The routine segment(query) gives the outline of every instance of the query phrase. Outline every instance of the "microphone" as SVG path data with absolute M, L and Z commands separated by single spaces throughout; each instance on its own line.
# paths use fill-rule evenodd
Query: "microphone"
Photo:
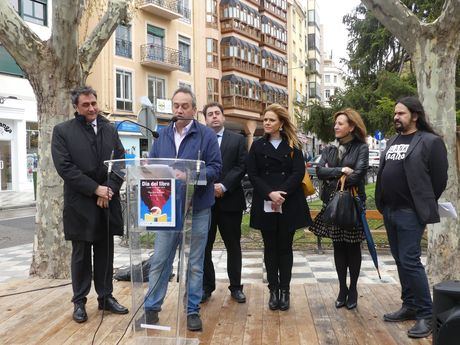
M 131 120 L 127 119 L 121 121 L 116 125 L 115 129 L 115 132 L 118 132 L 118 129 L 121 124 L 125 122 L 133 123 L 134 124 L 149 131 L 155 139 L 159 137 L 159 133 L 155 131 L 152 130 L 146 126 L 140 124 Z M 114 149 L 112 149 L 110 157 L 110 161 L 108 167 L 108 174 L 110 174 L 112 170 L 113 164 L 112 159 L 113 161 L 114 155 Z
M 155 139 L 159 137 L 159 133 L 155 131 L 154 131 L 146 126 L 140 124 L 131 120 L 127 119 L 120 121 L 115 128 L 115 129 L 118 133 L 118 129 L 121 124 L 125 122 L 133 123 L 134 124 L 149 131 Z

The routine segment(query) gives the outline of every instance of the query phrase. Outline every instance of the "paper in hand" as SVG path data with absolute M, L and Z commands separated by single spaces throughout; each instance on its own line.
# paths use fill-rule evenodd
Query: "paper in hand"
M 265 199 L 264 204 L 264 212 L 268 213 L 272 213 L 274 212 L 278 213 L 282 213 L 282 209 L 281 205 L 275 210 L 272 209 L 272 206 L 273 202 L 271 201 L 266 201 Z

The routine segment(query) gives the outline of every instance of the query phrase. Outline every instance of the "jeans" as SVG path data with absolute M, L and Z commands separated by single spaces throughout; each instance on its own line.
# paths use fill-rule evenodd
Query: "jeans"
M 177 247 L 180 243 L 182 238 L 182 232 L 158 231 L 155 238 L 154 252 L 150 259 L 149 286 L 145 303 L 145 310 L 154 311 L 160 311 L 166 294 L 169 280 Z M 187 293 L 188 297 L 187 306 L 187 315 L 198 314 L 200 309 L 199 304 L 202 298 L 203 270 L 204 255 L 210 223 L 211 210 L 209 208 L 193 212 L 189 261 L 187 271 Z
M 393 210 L 389 208 L 384 208 L 384 221 L 393 258 L 394 257 L 397 267 L 402 291 L 401 298 L 405 307 L 416 310 L 416 319 L 431 318 L 432 314 L 432 302 L 429 285 L 426 273 L 420 259 L 421 253 L 421 241 L 426 225 L 420 223 L 415 211 L 411 209 L 403 209 Z

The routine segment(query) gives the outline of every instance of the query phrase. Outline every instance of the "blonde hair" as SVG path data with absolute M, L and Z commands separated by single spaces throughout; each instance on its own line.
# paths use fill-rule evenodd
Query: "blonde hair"
M 288 143 L 291 148 L 295 147 L 300 149 L 301 145 L 296 133 L 296 129 L 290 119 L 289 114 L 286 108 L 277 103 L 273 103 L 264 109 L 263 116 L 269 111 L 271 111 L 277 115 L 279 120 L 282 122 L 282 129 L 279 133 L 287 139 Z
M 338 116 L 343 115 L 347 117 L 349 125 L 351 126 L 355 126 L 355 128 L 352 132 L 352 133 L 356 138 L 362 142 L 366 143 L 367 131 L 365 125 L 361 116 L 357 111 L 351 108 L 346 108 L 335 113 L 333 119 L 334 117 L 334 122 L 335 122 Z

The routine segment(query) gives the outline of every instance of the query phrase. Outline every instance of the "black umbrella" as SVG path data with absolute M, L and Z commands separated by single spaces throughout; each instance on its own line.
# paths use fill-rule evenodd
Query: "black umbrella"
M 378 260 L 377 253 L 374 241 L 366 218 L 366 213 L 362 203 L 359 197 L 357 196 L 356 195 L 357 207 L 358 213 L 360 217 L 367 244 L 368 250 L 371 256 L 379 277 L 380 280 L 382 278 L 381 277 L 378 266 Z

